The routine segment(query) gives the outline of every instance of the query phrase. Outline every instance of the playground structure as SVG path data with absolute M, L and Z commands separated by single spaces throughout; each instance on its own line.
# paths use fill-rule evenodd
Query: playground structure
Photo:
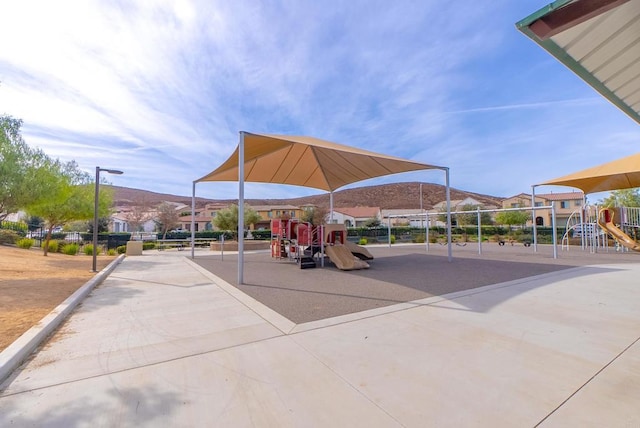
M 302 222 L 296 219 L 271 219 L 271 254 L 273 258 L 280 259 L 284 259 L 296 261 L 301 268 L 316 268 L 314 257 L 317 253 L 323 251 L 322 226 L 314 226 L 307 222 Z
M 550 210 L 552 219 L 552 228 L 556 230 L 556 221 L 555 208 L 552 205 L 548 206 L 537 206 L 531 207 L 509 208 L 483 209 L 478 208 L 470 211 L 451 211 L 450 215 L 463 214 L 471 214 L 475 213 L 477 216 L 477 238 L 478 254 L 482 254 L 483 241 L 482 234 L 482 213 L 493 213 L 513 211 L 529 211 L 534 212 L 538 210 Z M 388 244 L 391 248 L 391 218 L 425 217 L 425 250 L 429 252 L 430 243 L 429 234 L 430 223 L 431 223 L 430 217 L 435 217 L 442 216 L 443 212 L 428 212 L 406 215 L 398 214 L 387 216 L 388 238 Z M 537 252 L 537 238 L 534 225 L 533 230 L 533 242 L 527 242 L 523 244 L 528 247 L 532 246 L 533 252 Z M 556 233 L 552 234 L 553 244 L 553 259 L 557 258 L 557 244 Z M 465 244 L 456 243 L 457 245 L 464 246 Z M 448 232 L 450 237 L 450 228 Z
M 640 245 L 631 235 L 638 236 L 640 225 L 640 208 L 632 207 L 602 208 L 587 205 L 583 208 L 575 211 L 568 219 L 565 233 L 562 239 L 562 250 L 569 250 L 569 244 L 570 238 L 581 237 L 581 245 L 583 250 L 588 249 L 592 252 L 596 252 L 600 249 L 608 250 L 609 246 L 608 235 L 612 237 L 617 245 L 616 249 L 640 251 Z M 618 226 L 614 222 L 614 218 L 619 218 Z
M 317 267 L 315 259 L 318 253 L 323 267 L 325 254 L 338 269 L 343 270 L 365 269 L 370 267 L 366 260 L 372 260 L 373 256 L 367 249 L 347 241 L 347 231 L 345 225 L 334 224 L 320 225 L 314 225 L 294 219 L 271 219 L 271 254 L 272 258 L 295 261 L 301 269 Z
M 608 233 L 622 246 L 633 251 L 640 252 L 640 244 L 614 224 L 613 220 L 615 215 L 615 211 L 608 208 L 604 208 L 599 211 L 598 220 L 598 225 Z M 638 219 L 636 215 L 636 224 L 632 226 L 626 223 L 626 227 L 634 227 L 636 231 L 638 226 L 637 221 Z
M 576 210 L 569 216 L 561 242 L 561 247 L 563 251 L 569 251 L 572 238 L 580 238 L 581 246 L 582 250 L 589 249 L 595 253 L 599 247 L 605 249 L 609 246 L 605 231 L 598 226 L 597 218 L 598 208 L 597 206 L 586 205 Z
M 632 236 L 640 236 L 640 208 L 632 207 L 621 207 L 613 209 L 587 205 L 573 212 L 567 221 L 566 229 L 561 241 L 561 248 L 568 251 L 571 238 L 581 238 L 581 246 L 583 250 L 590 249 L 592 253 L 601 249 L 608 250 L 610 244 L 606 236 L 611 235 L 618 245 L 617 249 L 640 251 L 640 245 Z M 478 239 L 478 254 L 482 254 L 482 243 L 481 214 L 486 212 L 493 213 L 509 211 L 523 211 L 552 210 L 552 228 L 556 230 L 555 208 L 551 205 L 545 206 L 483 210 L 479 209 L 472 211 L 452 211 L 451 215 L 477 213 Z M 427 253 L 429 249 L 429 227 L 433 221 L 429 218 L 443 215 L 437 212 L 426 212 L 421 214 L 393 215 L 387 217 L 388 233 L 389 238 L 388 245 L 391 246 L 391 218 L 425 217 L 425 246 Z M 556 239 L 557 234 L 553 233 L 554 258 L 557 258 Z M 533 250 L 537 251 L 537 240 L 534 227 Z M 619 227 L 614 224 L 612 220 L 616 216 L 620 218 Z M 531 246 L 526 241 L 524 246 Z
M 344 186 L 368 179 L 412 171 L 437 170 L 444 172 L 445 192 L 448 211 L 450 206 L 450 172 L 448 167 L 428 164 L 372 152 L 307 136 L 294 136 L 252 133 L 240 130 L 238 146 L 224 163 L 209 173 L 193 182 L 191 204 L 195 213 L 196 184 L 200 182 L 219 181 L 238 181 L 238 206 L 243 207 L 245 203 L 244 191 L 246 182 L 253 182 L 305 186 L 329 192 L 330 212 L 333 212 L 333 192 Z M 237 284 L 243 284 L 244 258 L 244 210 L 240 209 L 238 213 L 238 269 Z M 448 241 L 448 261 L 452 262 L 450 235 Z M 192 215 L 192 240 L 195 239 L 195 217 Z M 191 258 L 196 257 L 192 248 Z

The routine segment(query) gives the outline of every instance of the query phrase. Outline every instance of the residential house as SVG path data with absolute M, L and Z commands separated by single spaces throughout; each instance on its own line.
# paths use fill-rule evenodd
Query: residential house
M 341 224 L 345 224 L 346 227 L 364 227 L 367 222 L 372 218 L 376 218 L 382 223 L 383 219 L 380 207 L 352 207 L 350 208 L 334 208 L 333 213 L 333 223 Z M 327 224 L 328 222 L 328 218 L 331 214 L 327 214 Z
M 464 211 L 468 206 L 478 207 L 483 210 L 491 210 L 501 208 L 498 206 L 485 204 L 471 197 L 460 200 L 451 200 L 450 203 L 451 211 L 454 212 Z M 433 206 L 433 210 L 437 212 L 446 212 L 446 201 L 441 201 Z M 433 216 L 430 216 L 430 225 L 440 226 L 442 227 L 446 226 L 446 223 Z M 456 217 L 452 215 L 452 223 L 456 225 Z M 491 214 L 492 219 L 495 214 Z
M 196 207 L 195 213 L 195 217 L 192 217 L 191 212 L 191 207 L 185 207 L 181 209 L 178 228 L 187 231 L 191 231 L 192 220 L 194 220 L 195 230 L 197 232 L 201 231 L 216 230 L 213 221 L 218 211 L 228 208 L 228 205 L 213 203 L 208 203 L 201 207 Z
M 382 209 L 381 214 L 385 222 L 388 222 L 392 227 L 399 226 L 408 226 L 421 228 L 425 227 L 426 221 L 425 210 L 417 209 Z
M 258 223 L 254 225 L 254 229 L 271 229 L 271 220 L 284 218 L 295 219 L 300 219 L 303 215 L 305 211 L 299 207 L 291 205 L 266 205 L 262 206 L 252 206 L 251 208 L 259 215 L 261 219 Z
M 451 211 L 462 211 L 464 207 L 468 206 L 481 207 L 481 209 L 494 209 L 498 206 L 486 205 L 479 201 L 471 197 L 466 198 L 461 200 L 451 200 L 450 203 Z M 433 205 L 433 210 L 440 212 L 445 212 L 447 207 L 447 203 L 445 200 Z
M 115 208 L 113 213 L 109 219 L 109 224 L 108 228 L 110 232 L 116 233 L 131 232 L 135 232 L 129 223 L 132 215 L 132 207 L 128 206 L 120 206 Z M 142 223 L 141 228 L 143 232 L 154 232 L 156 228 L 155 217 L 156 219 L 156 211 L 155 208 L 149 209 L 145 216 L 145 221 Z
M 581 209 L 584 203 L 584 193 L 579 191 L 571 192 L 535 194 L 535 207 L 549 206 L 553 206 L 555 211 L 557 227 L 561 228 L 565 227 L 570 216 Z M 503 200 L 503 208 L 508 208 L 531 207 L 531 194 L 522 193 Z M 552 216 L 551 209 L 535 210 L 535 220 L 537 226 L 552 226 Z M 527 225 L 531 225 L 530 221 Z

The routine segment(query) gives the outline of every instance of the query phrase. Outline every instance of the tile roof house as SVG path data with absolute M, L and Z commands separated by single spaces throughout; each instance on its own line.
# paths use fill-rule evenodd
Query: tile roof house
M 579 191 L 569 192 L 536 194 L 535 206 L 549 206 L 553 205 L 555 211 L 557 227 L 565 227 L 571 214 L 583 207 L 584 201 L 584 193 Z M 531 207 L 531 194 L 522 193 L 503 200 L 503 208 Z M 551 209 L 536 210 L 536 226 L 552 226 L 552 220 Z
M 381 212 L 385 223 L 389 220 L 391 227 L 398 226 L 425 227 L 425 216 L 420 214 L 426 213 L 426 210 L 416 209 L 382 209 Z
M 334 208 L 333 217 L 333 223 L 344 224 L 348 227 L 364 227 L 368 220 L 376 217 L 381 223 L 383 219 L 380 207 L 352 207 L 348 208 Z

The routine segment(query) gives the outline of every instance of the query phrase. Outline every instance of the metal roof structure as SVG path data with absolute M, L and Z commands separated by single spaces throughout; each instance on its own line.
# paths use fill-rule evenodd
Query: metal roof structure
M 517 23 L 516 27 L 584 80 L 603 96 L 619 108 L 635 121 L 640 124 L 640 0 L 558 0 L 543 8 Z

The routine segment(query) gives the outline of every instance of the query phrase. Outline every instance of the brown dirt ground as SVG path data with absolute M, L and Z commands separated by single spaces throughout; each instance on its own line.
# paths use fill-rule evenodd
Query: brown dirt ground
M 4 349 L 94 276 L 92 270 L 92 258 L 84 255 L 71 256 L 57 253 L 50 253 L 45 257 L 40 249 L 27 250 L 9 246 L 0 245 L 0 352 Z M 101 270 L 114 260 L 114 256 L 98 256 L 96 269 Z

